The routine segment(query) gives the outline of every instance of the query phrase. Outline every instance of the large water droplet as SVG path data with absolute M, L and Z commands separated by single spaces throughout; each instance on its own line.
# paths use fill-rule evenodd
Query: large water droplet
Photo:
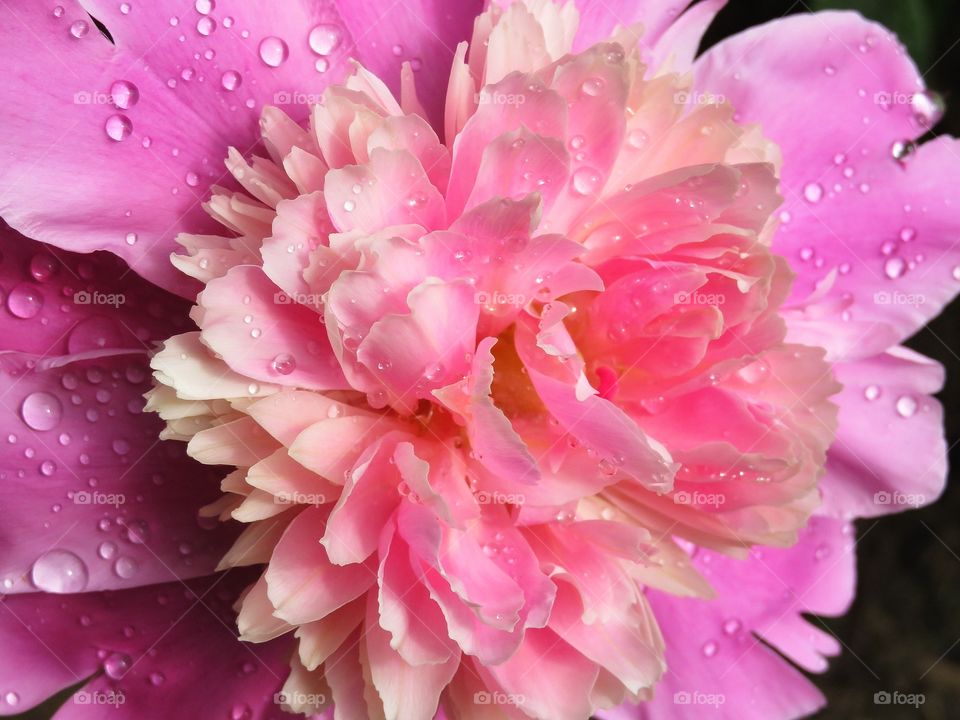
M 308 38 L 309 46 L 316 54 L 325 56 L 331 54 L 341 42 L 341 31 L 337 26 L 329 24 L 319 24 L 310 31 Z
M 813 182 L 815 183 L 810 183 L 805 186 L 803 192 L 805 199 L 809 202 L 814 204 L 819 203 L 823 196 L 823 188 L 819 183 Z
M 894 256 L 887 259 L 884 265 L 884 273 L 888 278 L 893 279 L 901 277 L 904 273 L 906 269 L 906 263 L 902 258 Z
M 918 403 L 912 396 L 901 396 L 896 403 L 896 411 L 901 417 L 908 418 L 913 416 L 916 412 L 918 408 Z
M 79 20 L 70 25 L 70 34 L 75 38 L 80 39 L 87 35 L 89 31 L 89 24 L 85 21 Z
M 40 311 L 43 305 L 43 296 L 38 288 L 27 283 L 22 283 L 12 288 L 7 297 L 7 307 L 10 313 L 19 318 L 24 319 L 29 319 L 35 317 Z
M 912 107 L 919 123 L 925 127 L 931 127 L 937 124 L 943 117 L 945 110 L 945 104 L 942 96 L 938 93 L 931 90 L 926 90 L 914 94 L 912 98 Z
M 237 89 L 242 83 L 242 77 L 237 71 L 229 70 L 224 72 L 221 78 L 221 84 L 224 89 L 231 92 Z
M 111 99 L 116 107 L 123 110 L 129 109 L 137 103 L 139 99 L 139 91 L 136 85 L 130 82 L 124 80 L 120 80 L 113 83 L 110 89 Z
M 74 553 L 64 550 L 51 550 L 36 560 L 31 571 L 31 580 L 34 586 L 43 591 L 53 593 L 73 593 L 80 592 L 85 589 L 88 579 L 88 571 L 82 560 Z
M 280 38 L 273 36 L 268 36 L 262 40 L 259 46 L 259 55 L 262 61 L 270 67 L 278 67 L 286 61 L 289 51 L 287 44 Z
M 132 132 L 132 122 L 125 115 L 119 114 L 114 114 L 107 118 L 105 125 L 105 130 L 108 137 L 113 141 L 120 142 L 129 137 Z
M 25 398 L 21 405 L 21 416 L 28 427 L 40 431 L 46 431 L 55 428 L 60 422 L 62 415 L 62 405 L 57 397 L 49 393 L 40 391 L 32 393 Z
M 277 355 L 272 362 L 273 369 L 278 373 L 282 375 L 288 375 L 294 371 L 296 367 L 296 360 L 291 354 L 285 353 Z
M 599 172 L 592 168 L 586 167 L 582 167 L 573 174 L 572 183 L 573 190 L 578 194 L 584 196 L 594 194 L 599 191 L 602 179 Z
M 139 567 L 138 563 L 132 558 L 124 556 L 117 559 L 114 565 L 114 571 L 119 578 L 128 579 L 135 575 Z
M 212 34 L 216 28 L 216 21 L 210 16 L 205 15 L 198 19 L 196 27 L 198 33 L 203 36 L 208 36 Z
M 215 0 L 196 0 L 195 4 L 195 8 L 197 12 L 204 15 L 208 15 L 214 10 L 215 6 Z
M 131 657 L 122 653 L 113 653 L 105 659 L 103 666 L 105 672 L 111 679 L 120 679 L 128 672 L 131 666 Z

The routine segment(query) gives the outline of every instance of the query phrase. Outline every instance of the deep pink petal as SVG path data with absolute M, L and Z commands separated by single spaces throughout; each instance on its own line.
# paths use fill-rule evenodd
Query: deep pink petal
M 734 106 L 738 122 L 760 122 L 766 135 L 779 144 L 784 157 L 781 187 L 785 200 L 773 248 L 787 257 L 798 276 L 792 297 L 799 302 L 812 293 L 819 282 L 835 271 L 836 278 L 825 297 L 837 306 L 822 322 L 842 324 L 845 318 L 892 323 L 902 341 L 939 313 L 960 288 L 956 278 L 960 249 L 955 240 L 960 228 L 954 208 L 960 203 L 960 184 L 956 180 L 960 147 L 952 138 L 940 138 L 907 155 L 911 141 L 926 133 L 930 116 L 921 114 L 923 84 L 915 67 L 892 33 L 855 13 L 798 14 L 745 32 L 710 49 L 696 65 L 696 88 L 722 96 Z
M 6 510 L 0 533 L 3 592 L 27 592 L 37 588 L 61 593 L 127 587 L 210 573 L 236 533 L 228 526 L 200 527 L 198 509 L 218 496 L 218 471 L 205 468 L 186 456 L 183 444 L 156 440 L 164 425 L 154 414 L 142 414 L 144 392 L 151 387 L 145 354 L 115 355 L 91 359 L 74 356 L 45 358 L 11 352 L 0 356 L 0 371 L 5 376 L 0 421 L 5 444 L 0 503 Z

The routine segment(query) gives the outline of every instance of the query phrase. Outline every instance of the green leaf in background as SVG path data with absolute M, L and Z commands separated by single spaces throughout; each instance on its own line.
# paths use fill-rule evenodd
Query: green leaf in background
M 866 17 L 881 23 L 895 32 L 906 46 L 922 72 L 938 59 L 932 55 L 935 47 L 935 16 L 942 7 L 939 0 L 810 0 L 810 7 L 814 11 L 844 9 L 856 10 Z

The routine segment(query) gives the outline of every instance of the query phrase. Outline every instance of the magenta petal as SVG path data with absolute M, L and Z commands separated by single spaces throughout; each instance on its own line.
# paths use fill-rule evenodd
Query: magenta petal
M 738 560 L 702 550 L 695 555 L 695 564 L 716 589 L 717 597 L 711 600 L 684 599 L 658 592 L 648 593 L 666 642 L 667 671 L 652 700 L 639 708 L 627 705 L 599 716 L 605 720 L 698 720 L 707 716 L 732 720 L 785 720 L 807 716 L 822 706 L 825 700 L 813 684 L 751 634 L 755 633 L 810 670 L 821 672 L 827 668 L 824 656 L 838 653 L 840 644 L 824 631 L 819 623 L 805 621 L 799 613 L 813 613 L 832 616 L 845 612 L 854 594 L 855 566 L 852 526 L 832 519 L 814 518 L 793 548 L 755 550 L 747 560 Z
M 201 208 L 212 184 L 230 179 L 222 162 L 230 145 L 247 152 L 258 140 L 257 120 L 263 104 L 282 104 L 301 119 L 306 115 L 307 104 L 296 104 L 295 92 L 317 93 L 344 74 L 348 38 L 323 58 L 312 51 L 307 35 L 325 19 L 318 6 L 304 2 L 274 3 L 222 0 L 209 15 L 197 12 L 192 3 L 156 2 L 135 4 L 127 15 L 121 11 L 127 4 L 90 0 L 84 5 L 109 28 L 117 44 L 110 44 L 75 0 L 65 0 L 59 18 L 48 6 L 28 3 L 0 9 L 0 64 L 11 69 L 0 93 L 5 108 L 0 145 L 4 162 L 0 172 L 0 212 L 11 225 L 34 238 L 80 252 L 105 248 L 127 260 L 137 273 L 166 288 L 191 297 L 197 287 L 168 261 L 178 231 L 201 233 L 217 229 Z M 287 58 L 276 68 L 267 65 L 284 56 L 279 37 L 285 41 Z M 314 67 L 319 60 L 331 68 L 320 75 Z M 241 32 L 256 27 L 258 35 L 245 39 Z M 346 36 L 339 19 L 330 20 Z
M 104 252 L 85 256 L 60 250 L 28 239 L 0 223 L 0 284 L 4 308 L 0 312 L 0 348 L 53 356 L 99 351 L 135 349 L 142 352 L 152 343 L 189 328 L 188 307 L 182 300 L 144 282 L 119 259 Z
M 63 598 L 46 595 L 30 595 L 5 598 L 0 618 L 0 686 L 17 697 L 16 705 L 0 705 L 0 715 L 29 709 L 59 690 L 97 675 L 70 697 L 55 716 L 62 720 L 137 719 L 151 717 L 244 717 L 253 720 L 281 720 L 284 716 L 274 698 L 287 672 L 290 643 L 282 639 L 267 644 L 249 645 L 237 641 L 231 604 L 250 577 L 247 573 L 233 573 L 181 583 L 169 583 L 115 593 L 84 593 Z M 122 704 L 109 704 L 111 698 L 122 697 Z
M 892 33 L 855 13 L 798 14 L 748 31 L 711 48 L 696 65 L 696 88 L 722 96 L 735 107 L 740 122 L 758 122 L 783 151 L 781 226 L 773 243 L 776 251 L 787 257 L 798 276 L 792 296 L 799 302 L 812 293 L 817 283 L 835 272 L 835 281 L 823 297 L 838 308 L 822 322 L 840 324 L 842 309 L 860 321 L 885 321 L 893 325 L 902 341 L 939 313 L 960 288 L 955 276 L 960 259 L 960 247 L 955 242 L 960 226 L 955 208 L 960 204 L 957 157 L 960 147 L 952 138 L 940 138 L 907 155 L 912 141 L 925 133 L 932 118 L 922 114 L 922 79 Z
M 5 592 L 26 592 L 37 588 L 53 592 L 73 592 L 127 587 L 210 573 L 236 533 L 228 525 L 212 530 L 199 526 L 198 509 L 218 496 L 217 472 L 204 468 L 186 456 L 182 444 L 156 440 L 164 424 L 152 414 L 142 414 L 144 392 L 150 388 L 148 365 L 144 354 L 120 355 L 90 359 L 73 356 L 46 358 L 7 352 L 0 363 L 6 389 L 1 416 L 5 448 L 0 486 L 0 506 L 6 508 L 0 534 L 0 574 Z
M 845 387 L 835 399 L 840 408 L 838 436 L 828 455 L 827 472 L 821 484 L 825 512 L 840 517 L 870 517 L 912 509 L 933 502 L 943 491 L 947 474 L 947 446 L 943 428 L 943 408 L 932 395 L 942 388 L 945 373 L 939 364 L 901 346 L 868 359 L 835 364 L 836 377 Z
M 581 51 L 608 38 L 618 26 L 625 27 L 638 23 L 642 23 L 643 33 L 641 39 L 644 46 L 652 45 L 689 4 L 691 0 L 576 0 L 576 5 L 580 13 L 580 24 L 574 47 L 575 51 Z

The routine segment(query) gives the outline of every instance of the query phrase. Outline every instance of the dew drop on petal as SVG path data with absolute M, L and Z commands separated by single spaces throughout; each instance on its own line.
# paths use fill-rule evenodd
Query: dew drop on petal
M 119 114 L 114 114 L 107 118 L 104 126 L 107 136 L 112 140 L 119 143 L 129 137 L 132 132 L 132 122 L 125 115 Z
M 896 403 L 896 411 L 901 417 L 908 418 L 913 416 L 916 412 L 918 408 L 918 403 L 912 396 L 901 396 Z
M 118 80 L 111 85 L 110 94 L 114 105 L 121 110 L 126 110 L 136 105 L 139 100 L 139 89 L 133 83 L 123 80 Z
M 204 15 L 197 22 L 196 29 L 199 34 L 206 37 L 212 34 L 216 28 L 216 21 L 211 17 Z
M 865 388 L 864 393 L 864 397 L 869 401 L 873 401 L 879 398 L 881 393 L 880 388 L 876 385 L 870 385 Z
M 79 20 L 70 25 L 70 34 L 75 38 L 80 39 L 87 35 L 89 31 L 89 24 L 85 21 Z
M 592 168 L 587 167 L 583 167 L 574 172 L 572 179 L 572 189 L 578 194 L 584 196 L 594 194 L 599 191 L 601 183 L 601 177 L 598 171 Z
M 287 353 L 281 353 L 274 357 L 272 364 L 273 370 L 282 375 L 288 375 L 294 371 L 296 367 L 296 361 L 294 357 Z
M 31 580 L 34 586 L 40 590 L 52 593 L 73 593 L 80 592 L 85 589 L 88 579 L 88 570 L 83 561 L 71 551 L 55 549 L 46 553 L 35 561 L 31 570 Z
M 50 393 L 40 391 L 29 394 L 22 402 L 20 412 L 23 420 L 27 426 L 34 430 L 45 431 L 55 428 L 60 422 L 62 415 L 62 406 L 59 399 Z
M 261 59 L 267 66 L 276 68 L 283 64 L 287 59 L 289 54 L 289 50 L 285 41 L 278 37 L 274 36 L 268 36 L 262 40 L 259 46 L 259 55 Z
M 7 297 L 7 308 L 13 316 L 23 319 L 29 319 L 35 317 L 43 306 L 43 296 L 39 289 L 32 285 L 26 283 L 22 283 L 12 288 Z
M 129 670 L 131 666 L 131 657 L 122 653 L 111 653 L 105 660 L 103 665 L 105 673 L 111 678 L 116 680 L 122 678 Z
M 819 203 L 823 196 L 823 188 L 819 183 L 813 182 L 814 183 L 809 183 L 804 187 L 803 192 L 804 198 L 809 202 L 813 204 Z
M 330 54 L 337 48 L 341 41 L 341 31 L 337 26 L 329 24 L 321 24 L 314 27 L 310 32 L 308 38 L 308 42 L 312 51 L 319 55 L 325 56 Z
M 114 565 L 114 571 L 117 576 L 123 579 L 128 579 L 134 576 L 139 568 L 138 563 L 132 558 L 124 556 L 117 559 Z
M 945 104 L 941 95 L 935 91 L 929 90 L 924 90 L 913 95 L 911 105 L 918 122 L 924 127 L 931 127 L 937 124 L 942 118 L 945 112 Z
M 195 4 L 195 8 L 198 13 L 205 15 L 209 14 L 214 10 L 215 6 L 215 0 L 196 0 Z
M 237 72 L 233 70 L 226 70 L 221 77 L 221 84 L 224 89 L 231 92 L 236 90 L 242 83 L 242 76 Z
M 888 278 L 893 279 L 901 277 L 904 273 L 906 269 L 906 263 L 901 257 L 889 257 L 884 264 L 884 273 Z

